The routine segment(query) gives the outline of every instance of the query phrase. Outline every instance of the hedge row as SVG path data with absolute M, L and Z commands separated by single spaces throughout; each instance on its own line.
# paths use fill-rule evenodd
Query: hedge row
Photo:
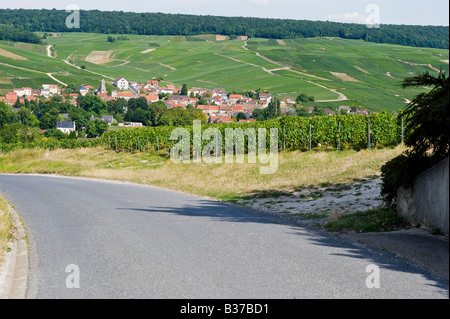
M 55 140 L 50 140 L 37 142 L 25 143 L 21 142 L 17 143 L 0 143 L 0 151 L 4 153 L 14 150 L 21 149 L 44 149 L 48 150 L 63 149 L 73 149 L 82 148 L 93 147 L 101 145 L 101 140 L 97 139 L 93 140 L 77 140 L 73 139 L 59 140 Z
M 311 148 L 321 147 L 326 148 L 357 149 L 367 148 L 369 144 L 369 126 L 370 128 L 370 147 L 377 147 L 398 144 L 401 140 L 401 125 L 394 115 L 383 112 L 372 114 L 368 116 L 355 115 L 322 116 L 313 118 L 299 117 L 283 117 L 263 122 L 202 125 L 202 133 L 208 128 L 216 128 L 222 136 L 222 146 L 225 146 L 226 129 L 240 129 L 245 130 L 252 127 L 258 135 L 258 129 L 266 129 L 267 150 L 270 146 L 270 128 L 278 128 L 278 143 L 280 150 L 308 150 L 311 142 Z M 141 128 L 127 129 L 116 131 L 105 132 L 101 138 L 103 146 L 120 151 L 142 151 L 169 148 L 179 142 L 170 140 L 171 134 L 175 127 L 145 127 Z M 192 146 L 193 140 L 193 125 L 183 126 L 190 134 Z M 212 140 L 202 140 L 203 147 Z
M 402 139 L 401 124 L 396 116 L 383 112 L 369 115 L 350 115 L 322 116 L 310 118 L 302 117 L 290 117 L 286 116 L 269 121 L 249 123 L 229 123 L 202 125 L 202 133 L 208 128 L 215 128 L 221 133 L 223 150 L 225 145 L 226 129 L 253 129 L 258 137 L 258 129 L 266 129 L 266 146 L 269 151 L 270 144 L 270 129 L 274 128 L 278 129 L 278 145 L 280 150 L 307 150 L 311 147 L 351 149 L 360 149 L 369 147 L 369 126 L 370 128 L 370 147 L 379 147 L 398 144 Z M 31 149 L 38 148 L 52 150 L 60 148 L 65 149 L 72 149 L 101 146 L 119 151 L 143 151 L 169 149 L 179 141 L 169 139 L 175 127 L 161 127 L 147 127 L 105 132 L 101 138 L 92 140 L 52 140 L 30 143 L 20 143 L 10 144 L 0 143 L 0 151 L 4 153 L 16 149 Z M 192 146 L 193 140 L 193 125 L 183 127 L 189 132 Z M 202 140 L 202 148 L 211 141 L 209 140 Z M 248 139 L 245 137 L 246 149 Z

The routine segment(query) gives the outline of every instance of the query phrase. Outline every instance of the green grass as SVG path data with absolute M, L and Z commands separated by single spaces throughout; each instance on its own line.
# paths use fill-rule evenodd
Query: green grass
M 258 51 L 263 55 L 279 62 L 293 66 L 297 70 L 329 79 L 329 82 L 317 81 L 319 83 L 335 89 L 346 94 L 351 101 L 328 104 L 334 107 L 342 104 L 363 107 L 377 111 L 386 110 L 395 111 L 405 105 L 405 99 L 411 99 L 421 90 L 402 90 L 399 86 L 399 82 L 413 73 L 428 71 L 438 73 L 427 65 L 429 64 L 434 68 L 448 70 L 448 64 L 441 60 L 448 60 L 448 51 L 423 48 L 416 48 L 392 45 L 368 43 L 358 40 L 328 39 L 307 39 L 285 40 L 286 46 L 269 45 L 270 40 L 249 40 L 249 47 L 254 51 Z M 329 72 L 346 73 L 360 82 L 346 82 L 330 74 Z M 283 70 L 277 72 L 284 76 L 304 78 L 304 76 Z M 410 62 L 417 65 L 408 64 L 402 61 Z M 389 71 L 392 77 L 386 76 Z
M 411 226 L 409 222 L 399 215 L 396 212 L 394 208 L 390 207 L 391 208 L 381 208 L 372 210 L 365 212 L 359 212 L 341 215 L 335 220 L 330 221 L 322 226 L 322 228 L 330 232 L 343 232 L 354 231 L 359 233 L 374 232 L 396 231 L 396 230 L 408 228 Z
M 449 54 L 446 50 L 419 48 L 370 43 L 357 40 L 329 39 L 320 38 L 285 40 L 286 45 L 280 45 L 276 40 L 252 39 L 248 41 L 248 50 L 243 49 L 244 41 L 215 41 L 214 35 L 193 37 L 127 35 L 129 40 L 109 43 L 105 34 L 71 33 L 45 39 L 49 44 L 54 45 L 54 58 L 46 57 L 46 46 L 32 45 L 18 45 L 0 40 L 0 48 L 22 56 L 28 60 L 14 60 L 0 55 L 0 62 L 10 64 L 27 69 L 23 70 L 0 64 L 0 93 L 5 93 L 13 85 L 19 87 L 25 85 L 34 87 L 44 83 L 55 83 L 44 74 L 50 72 L 58 79 L 66 83 L 87 84 L 98 87 L 103 77 L 88 71 L 105 74 L 109 87 L 115 77 L 123 76 L 130 80 L 142 82 L 159 77 L 178 86 L 186 84 L 190 87 L 202 87 L 209 88 L 222 87 L 229 91 L 266 89 L 275 95 L 296 97 L 300 92 L 312 95 L 318 100 L 329 100 L 339 98 L 335 93 L 307 81 L 313 82 L 344 93 L 351 100 L 322 103 L 320 105 L 335 108 L 344 105 L 366 108 L 376 111 L 397 111 L 406 105 L 405 99 L 410 99 L 424 89 L 401 89 L 399 84 L 402 79 L 416 73 L 425 71 L 436 72 L 429 67 L 448 70 L 448 64 L 441 60 L 448 60 Z M 110 51 L 112 61 L 101 65 L 87 62 L 86 57 L 93 51 Z M 282 67 L 258 56 L 257 52 L 275 61 L 292 66 L 294 70 L 327 79 L 322 80 L 286 70 L 275 71 L 271 74 L 265 71 Z M 329 72 L 345 73 L 359 82 L 347 82 L 333 75 Z M 78 66 L 85 65 L 88 72 L 63 63 L 63 59 L 69 60 Z M 146 53 L 140 53 L 151 48 L 156 49 Z M 386 76 L 387 71 L 392 77 Z

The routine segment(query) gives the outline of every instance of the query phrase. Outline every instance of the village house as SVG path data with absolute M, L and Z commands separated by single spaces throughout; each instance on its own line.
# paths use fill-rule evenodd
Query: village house
M 259 99 L 262 103 L 263 104 L 268 105 L 271 101 L 272 98 L 270 93 L 259 93 Z
M 21 88 L 15 88 L 14 91 L 17 95 L 17 96 L 24 97 L 22 96 L 27 96 L 27 97 L 32 95 L 32 88 L 28 87 L 25 87 Z
M 113 115 L 102 115 L 99 120 L 106 122 L 109 125 L 107 126 L 112 126 L 112 125 L 114 121 L 114 119 Z
M 58 85 L 54 84 L 43 84 L 42 87 L 41 91 L 41 95 L 42 95 L 42 91 L 48 91 L 48 95 L 58 94 L 60 93 L 60 89 Z
M 133 98 L 136 98 L 136 94 L 132 92 L 127 91 L 123 92 L 114 91 L 111 93 L 111 97 L 114 98 L 118 98 L 116 99 L 122 98 L 126 100 L 129 100 Z
M 248 104 L 252 102 L 258 103 L 256 102 L 258 101 L 254 101 L 252 98 L 248 97 L 243 97 L 240 99 L 240 103 L 243 104 Z
M 212 90 L 212 97 L 216 99 L 225 99 L 227 98 L 227 94 L 225 90 L 226 89 L 220 88 L 216 88 Z
M 366 109 L 359 109 L 355 107 L 352 107 L 351 110 L 352 110 L 351 113 L 356 114 L 364 115 L 366 116 L 370 114 L 370 111 Z
M 151 81 L 147 81 L 146 85 L 143 87 L 148 89 L 153 88 L 158 88 L 159 82 L 156 80 L 149 80 Z
M 112 126 L 114 120 L 113 115 L 103 115 L 99 118 L 97 118 L 93 115 L 91 115 L 90 120 L 91 121 L 98 120 L 106 122 L 109 125 L 107 126 Z
M 212 116 L 210 116 L 208 120 L 208 124 L 226 123 L 232 123 L 235 121 L 230 117 L 226 116 L 222 116 L 218 115 L 219 116 L 214 115 Z
M 218 114 L 223 115 L 230 116 L 231 118 L 233 111 L 233 109 L 231 105 L 223 105 L 219 107 L 219 111 Z
M 216 105 L 198 105 L 197 109 L 198 109 L 202 110 L 205 115 L 210 115 L 218 113 L 220 111 L 220 107 Z
M 195 107 L 197 107 L 199 100 L 198 98 L 189 98 L 189 104 Z
M 78 86 L 78 90 L 82 96 L 85 96 L 88 92 L 89 94 L 89 89 L 87 88 L 83 85 L 82 84 L 79 88 Z
M 191 88 L 193 89 L 188 89 L 188 96 L 195 96 L 193 97 L 199 96 L 203 96 L 203 92 L 204 92 L 203 90 L 196 88 Z
M 283 106 L 291 105 L 295 105 L 295 103 L 296 103 L 294 99 L 289 97 L 283 97 L 280 101 L 280 105 Z
M 350 113 L 351 110 L 349 106 L 339 106 L 338 111 L 341 113 L 346 113 L 346 114 Z
M 57 124 L 56 129 L 66 134 L 69 134 L 76 131 L 76 126 L 74 121 L 57 121 Z
M 139 122 L 125 122 L 123 123 L 119 123 L 118 126 L 121 127 L 131 127 L 129 128 L 138 127 L 143 127 L 143 124 Z
M 230 94 L 229 99 L 229 101 L 233 102 L 231 103 L 236 103 L 241 100 L 242 100 L 243 96 L 242 98 L 242 95 L 236 94 Z
M 15 92 L 7 92 L 4 100 L 6 104 L 13 105 L 17 100 L 17 93 Z
M 148 101 L 146 102 L 150 105 L 151 104 L 159 101 L 159 96 L 154 94 L 150 94 L 148 95 L 144 94 L 140 94 L 139 97 L 139 98 L 143 97 Z
M 177 102 L 179 104 L 183 104 L 185 107 L 190 104 L 189 102 L 189 98 L 188 96 L 178 95 L 171 95 L 168 100 L 170 102 Z
M 172 95 L 179 92 L 178 91 L 174 86 L 175 85 L 165 85 L 167 86 L 161 87 L 159 89 L 159 93 L 162 94 L 167 94 Z
M 187 105 L 178 101 L 166 101 L 165 103 L 168 108 L 175 108 L 180 107 L 186 109 Z
M 123 77 L 119 77 L 115 79 L 113 83 L 114 86 L 121 90 L 128 90 L 129 88 L 129 82 Z

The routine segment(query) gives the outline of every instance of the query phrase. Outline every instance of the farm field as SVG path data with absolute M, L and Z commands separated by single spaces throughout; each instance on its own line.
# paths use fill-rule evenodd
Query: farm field
M 336 107 L 346 105 L 378 111 L 385 110 L 395 113 L 420 91 L 416 89 L 402 90 L 399 84 L 401 79 L 426 70 L 436 74 L 441 69 L 448 70 L 449 54 L 447 50 L 419 48 L 369 43 L 358 40 L 347 40 L 331 38 L 321 38 L 284 40 L 252 39 L 246 42 L 225 40 L 217 41 L 215 36 L 159 36 L 125 35 L 126 40 L 107 41 L 107 34 L 61 33 L 60 37 L 48 37 L 45 41 L 52 46 L 51 57 L 47 57 L 47 45 L 21 45 L 0 41 L 0 95 L 14 87 L 29 86 L 35 87 L 45 83 L 57 83 L 48 73 L 64 84 L 88 84 L 97 88 L 104 77 L 109 88 L 116 77 L 123 76 L 130 81 L 144 82 L 159 77 L 178 86 L 213 88 L 220 87 L 237 92 L 246 90 L 265 89 L 280 97 L 287 96 L 295 97 L 300 93 L 312 94 L 322 106 Z M 84 65 L 86 70 L 79 69 Z M 110 35 L 115 38 L 120 35 Z

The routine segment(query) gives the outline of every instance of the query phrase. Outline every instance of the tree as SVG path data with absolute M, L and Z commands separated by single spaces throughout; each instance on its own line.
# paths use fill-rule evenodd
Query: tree
M 297 103 L 310 102 L 314 102 L 315 100 L 314 96 L 309 95 L 302 93 L 297 96 L 296 101 Z
M 137 99 L 135 98 L 131 98 L 133 99 L 128 100 L 128 110 L 136 111 L 139 108 L 145 111 L 148 110 L 148 103 L 146 98 L 142 97 L 141 97 Z
M 167 107 L 165 103 L 161 101 L 157 101 L 159 102 L 152 103 L 149 108 L 151 113 L 151 121 L 153 126 L 159 126 L 160 124 L 160 120 L 161 116 L 167 109 Z
M 27 127 L 26 126 L 19 123 L 14 123 L 10 124 L 5 124 L 1 130 L 0 131 L 0 141 L 6 143 L 13 143 L 23 141 L 26 136 Z
M 202 110 L 194 108 L 193 108 L 189 110 L 192 116 L 192 120 L 200 120 L 202 124 L 207 124 L 208 119 L 207 118 L 205 114 L 204 114 Z
M 411 152 L 419 156 L 424 156 L 429 152 L 431 152 L 430 156 L 437 157 L 442 159 L 448 156 L 449 150 L 449 79 L 445 72 L 441 71 L 438 77 L 431 76 L 427 70 L 427 72 L 405 79 L 402 84 L 402 88 L 413 87 L 434 87 L 429 93 L 422 93 L 412 100 L 405 109 L 400 112 L 399 116 L 404 118 L 407 124 L 406 129 L 409 133 L 405 139 L 405 145 L 411 148 Z
M 168 109 L 161 115 L 160 120 L 160 125 L 167 126 L 180 126 L 192 124 L 193 117 L 192 116 L 187 110 L 180 107 Z
M 275 100 L 274 98 L 269 104 L 267 110 L 266 115 L 267 113 L 266 119 L 274 119 L 276 117 L 277 107 Z
M 0 128 L 5 124 L 12 123 L 14 118 L 13 111 L 12 113 L 12 108 L 7 104 L 2 101 L 0 101 Z
M 97 137 L 101 135 L 107 130 L 108 126 L 108 124 L 104 121 L 103 121 L 96 119 L 97 120 L 90 121 L 87 126 L 86 131 L 86 133 L 89 138 L 93 138 Z
M 32 115 L 30 110 L 28 108 L 22 107 L 21 107 L 17 113 L 18 120 L 24 125 L 29 125 L 31 115 Z
M 76 129 L 78 132 L 82 131 L 84 127 L 86 127 L 89 121 L 90 114 L 81 108 L 74 108 L 69 111 L 69 116 L 71 120 L 71 121 L 75 121 L 76 125 Z
M 266 116 L 267 110 L 268 109 L 255 109 L 252 115 L 255 120 L 258 121 L 265 121 L 267 118 L 267 114 Z
M 59 110 L 55 107 L 54 107 L 51 109 L 41 117 L 40 124 L 40 128 L 44 130 L 49 129 L 56 128 L 57 123 L 59 114 Z
M 391 204 L 397 199 L 397 192 L 400 187 L 407 187 L 411 186 L 416 177 L 421 173 L 449 156 L 449 79 L 445 72 L 441 71 L 438 77 L 432 76 L 427 72 L 411 77 L 405 79 L 402 83 L 403 88 L 412 87 L 432 87 L 432 90 L 427 93 L 422 93 L 412 100 L 405 109 L 400 112 L 399 117 L 404 119 L 407 124 L 406 126 L 407 134 L 405 138 L 405 144 L 408 148 L 404 153 L 388 162 L 381 168 L 382 174 L 382 188 L 381 192 L 386 203 Z
M 181 91 L 181 95 L 186 96 L 188 95 L 188 89 L 186 84 L 183 84 Z
M 105 111 L 107 108 L 106 102 L 102 100 L 99 96 L 97 96 L 90 94 L 86 94 L 84 97 L 80 95 L 77 97 L 79 107 L 90 113 L 94 113 L 98 115 L 103 111 Z
M 280 101 L 278 98 L 274 98 L 270 102 L 266 112 L 266 119 L 273 119 L 281 116 L 281 112 Z
M 247 118 L 247 116 L 243 113 L 238 113 L 236 119 L 237 117 L 238 122 L 240 120 L 246 120 Z

